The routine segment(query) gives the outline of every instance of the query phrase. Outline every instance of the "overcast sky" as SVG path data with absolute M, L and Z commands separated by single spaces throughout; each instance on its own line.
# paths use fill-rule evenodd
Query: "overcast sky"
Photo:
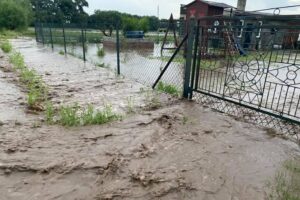
M 91 15 L 96 9 L 105 10 L 115 10 L 128 13 L 140 15 L 151 15 L 158 16 L 158 6 L 159 8 L 159 14 L 160 18 L 168 18 L 172 12 L 176 18 L 179 17 L 180 4 L 186 4 L 191 2 L 193 0 L 87 0 L 89 3 L 89 8 L 85 10 Z M 300 0 L 248 0 L 246 9 L 250 11 L 253 10 L 275 7 L 291 5 L 300 4 Z M 284 9 L 282 11 L 283 14 L 300 14 L 300 8 L 295 8 L 291 9 L 288 9 L 288 11 Z M 235 7 L 237 4 L 237 0 L 213 0 L 213 1 L 226 3 Z

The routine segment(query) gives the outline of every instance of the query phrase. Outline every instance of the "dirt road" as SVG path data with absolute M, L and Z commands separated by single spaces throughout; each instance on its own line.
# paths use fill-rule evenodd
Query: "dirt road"
M 3 91 L 0 103 L 0 180 L 0 199 L 7 200 L 31 199 L 29 200 L 54 199 L 72 200 L 77 199 L 192 199 L 198 200 L 217 199 L 265 199 L 268 189 L 266 184 L 285 160 L 300 154 L 299 148 L 295 143 L 268 135 L 268 131 L 250 124 L 244 123 L 202 107 L 192 102 L 176 100 L 166 95 L 147 92 L 148 88 L 124 78 L 119 78 L 111 71 L 86 64 L 75 58 L 66 58 L 41 47 L 36 46 L 32 40 L 21 39 L 13 41 L 14 46 L 24 55 L 27 65 L 37 70 L 49 87 L 54 105 L 78 103 L 82 105 L 91 103 L 100 109 L 106 103 L 110 103 L 117 113 L 124 115 L 123 120 L 100 126 L 65 128 L 58 125 L 48 125 L 43 122 L 43 115 L 26 114 L 25 95 L 10 69 L 6 56 L 0 55 L 1 74 L 0 87 Z M 129 98 L 133 100 L 135 114 L 126 115 Z M 156 107 L 148 107 L 154 94 L 160 104 Z

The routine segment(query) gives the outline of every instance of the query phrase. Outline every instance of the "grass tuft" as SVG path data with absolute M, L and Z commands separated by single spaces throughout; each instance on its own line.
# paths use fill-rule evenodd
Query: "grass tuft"
M 104 49 L 103 48 L 99 48 L 99 46 L 97 52 L 98 57 L 104 57 L 105 55 Z
M 159 82 L 157 86 L 157 90 L 163 92 L 167 93 L 174 96 L 180 96 L 180 92 L 179 90 L 176 86 L 168 84 L 162 83 L 164 82 Z
M 282 169 L 276 173 L 276 175 L 272 183 L 269 184 L 271 191 L 268 197 L 269 197 L 270 200 L 300 200 L 300 159 L 298 159 L 293 160 L 289 160 L 285 162 Z
M 10 53 L 12 51 L 12 47 L 11 43 L 7 40 L 3 40 L 5 41 L 1 42 L 0 47 L 1 48 L 3 52 L 8 53 Z
M 61 55 L 65 55 L 65 52 L 62 50 L 60 50 L 59 53 Z
M 55 112 L 52 104 L 48 104 L 46 108 L 45 114 L 46 116 L 46 120 L 49 124 L 53 124 L 55 123 L 60 124 L 64 126 L 71 127 L 78 126 L 95 125 L 99 125 L 103 124 L 120 119 L 121 117 L 113 112 L 111 106 L 105 106 L 103 110 L 97 110 L 91 105 L 90 105 L 86 108 L 81 108 L 78 104 L 78 103 L 73 104 L 75 105 L 67 106 L 63 106 L 58 109 L 57 116 L 57 121 L 54 120 L 55 116 Z

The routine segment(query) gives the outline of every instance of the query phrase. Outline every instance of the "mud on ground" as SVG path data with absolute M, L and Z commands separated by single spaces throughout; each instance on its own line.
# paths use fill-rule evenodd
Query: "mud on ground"
M 300 153 L 299 148 L 295 143 L 268 135 L 266 130 L 211 111 L 192 102 L 175 100 L 166 95 L 145 92 L 148 88 L 124 78 L 117 78 L 113 72 L 86 64 L 75 58 L 66 58 L 41 47 L 35 46 L 32 40 L 20 39 L 13 41 L 15 47 L 24 55 L 27 65 L 37 70 L 49 86 L 53 101 L 56 106 L 78 102 L 82 105 L 91 103 L 100 108 L 106 103 L 110 103 L 116 111 L 125 115 L 129 97 L 133 98 L 135 114 L 126 115 L 123 120 L 100 126 L 66 128 L 56 125 L 47 125 L 43 122 L 43 114 L 35 115 L 26 113 L 25 94 L 11 70 L 6 56 L 0 55 L 0 86 L 4 91 L 0 103 L 0 175 L 0 199 L 65 199 L 180 199 L 265 199 L 267 191 L 266 182 L 272 178 L 282 162 Z M 155 96 L 160 101 L 159 106 L 149 108 L 149 96 Z

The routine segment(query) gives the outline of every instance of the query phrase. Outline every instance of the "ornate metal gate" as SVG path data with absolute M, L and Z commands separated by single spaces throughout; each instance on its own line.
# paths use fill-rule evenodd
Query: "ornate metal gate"
M 200 19 L 197 23 L 195 30 L 190 31 L 189 37 L 194 38 L 192 52 L 193 56 L 191 67 L 192 72 L 190 77 L 184 77 L 189 81 L 188 92 L 190 97 L 219 111 L 234 115 L 236 117 L 242 117 L 247 120 L 254 121 L 266 126 L 279 129 L 283 133 L 292 135 L 299 140 L 300 132 L 299 126 L 300 122 L 300 40 L 299 36 L 300 30 L 300 18 L 295 17 L 277 16 L 269 16 L 251 15 L 253 16 L 219 17 L 209 17 Z

